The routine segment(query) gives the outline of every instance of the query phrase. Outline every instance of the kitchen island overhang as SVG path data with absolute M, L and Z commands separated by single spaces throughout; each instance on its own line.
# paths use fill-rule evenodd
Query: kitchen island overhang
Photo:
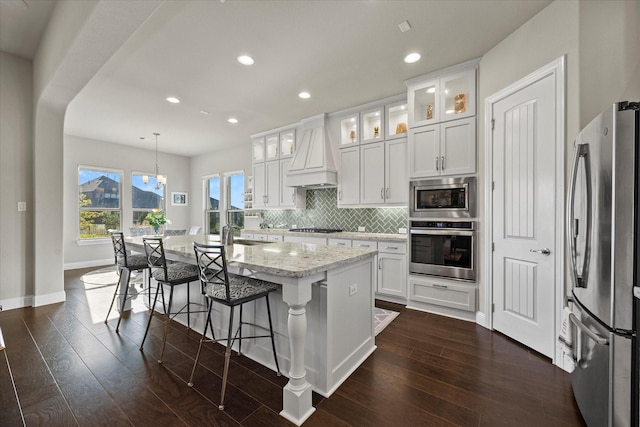
M 311 389 L 324 396 L 330 396 L 342 383 L 376 348 L 373 318 L 375 284 L 376 280 L 375 260 L 376 250 L 356 248 L 345 248 L 281 242 L 262 242 L 265 244 L 249 245 L 238 243 L 231 247 L 227 247 L 229 270 L 237 274 L 251 275 L 280 284 L 282 289 L 273 293 L 270 298 L 278 356 L 283 371 L 290 379 L 283 391 L 283 410 L 280 414 L 297 425 L 302 424 L 314 411 L 311 402 Z M 167 258 L 195 264 L 193 242 L 219 244 L 217 236 L 166 236 L 164 242 Z M 273 369 L 274 365 L 270 347 L 265 343 L 255 341 L 241 346 L 243 354 Z M 243 320 L 261 324 L 266 318 L 266 307 L 259 303 L 245 308 Z M 217 312 L 214 319 L 215 336 L 226 336 L 226 317 L 219 312 L 224 308 L 213 306 Z M 142 238 L 127 238 L 127 247 L 144 253 Z M 192 314 L 191 323 L 200 333 L 204 328 L 204 316 Z M 191 298 L 199 292 L 199 283 L 192 283 Z M 186 287 L 183 296 L 186 301 Z

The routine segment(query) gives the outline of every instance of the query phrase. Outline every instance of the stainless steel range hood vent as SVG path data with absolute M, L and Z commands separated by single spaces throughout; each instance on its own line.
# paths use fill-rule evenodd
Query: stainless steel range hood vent
M 325 119 L 326 115 L 323 114 L 303 120 L 303 132 L 301 141 L 294 154 L 290 168 L 286 176 L 286 185 L 292 187 L 321 188 L 333 187 L 337 186 L 337 173 L 329 141 L 326 134 L 325 125 Z

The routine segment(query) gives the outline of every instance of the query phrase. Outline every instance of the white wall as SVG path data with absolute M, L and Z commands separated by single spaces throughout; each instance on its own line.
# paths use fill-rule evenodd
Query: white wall
M 78 245 L 79 230 L 78 195 L 78 166 L 85 166 L 121 170 L 123 174 L 121 201 L 123 210 L 122 229 L 128 236 L 132 220 L 131 177 L 133 172 L 147 173 L 153 175 L 155 167 L 155 150 L 135 148 L 118 144 L 65 135 L 64 142 L 64 223 L 63 237 L 65 269 L 108 264 L 113 263 L 113 251 L 110 239 L 96 245 Z M 167 176 L 166 201 L 166 217 L 172 221 L 166 228 L 175 229 L 188 229 L 190 225 L 190 206 L 172 206 L 170 202 L 171 192 L 190 192 L 190 158 L 158 152 L 158 163 L 161 174 Z
M 31 304 L 30 295 L 33 295 L 33 271 L 32 267 L 33 251 L 33 238 L 32 155 L 33 89 L 32 85 L 33 73 L 32 62 L 0 51 L 0 201 L 0 234 L 1 238 L 0 251 L 0 303 L 5 310 Z M 16 204 L 20 201 L 27 201 L 27 212 L 18 212 Z
M 191 164 L 190 178 L 191 182 L 190 199 L 191 213 L 191 225 L 198 225 L 202 227 L 202 233 L 206 228 L 204 222 L 204 197 L 203 178 L 210 175 L 242 170 L 245 174 L 245 183 L 248 177 L 252 175 L 252 162 L 251 143 L 248 135 L 246 141 L 240 142 L 233 148 L 214 152 L 199 156 L 191 157 Z

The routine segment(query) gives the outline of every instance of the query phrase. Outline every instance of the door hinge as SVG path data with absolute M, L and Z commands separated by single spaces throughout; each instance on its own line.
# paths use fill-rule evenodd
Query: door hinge
M 492 118 L 491 121 L 491 129 L 494 130 L 495 126 L 495 119 Z

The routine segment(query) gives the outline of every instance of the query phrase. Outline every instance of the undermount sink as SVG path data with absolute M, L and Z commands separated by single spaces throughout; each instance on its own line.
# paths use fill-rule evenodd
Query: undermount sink
M 234 244 L 249 246 L 253 246 L 272 243 L 274 242 L 263 240 L 257 240 L 240 238 L 236 238 L 235 240 L 234 238 Z

